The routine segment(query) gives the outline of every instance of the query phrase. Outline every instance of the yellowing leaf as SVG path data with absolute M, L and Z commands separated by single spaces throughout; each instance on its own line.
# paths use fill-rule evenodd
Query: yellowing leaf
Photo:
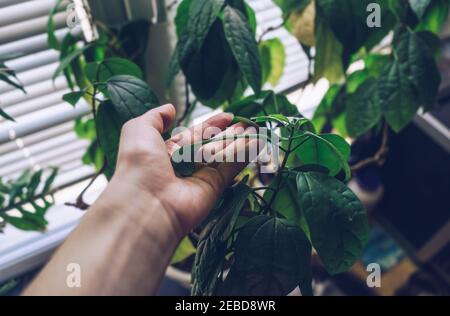
M 307 46 L 314 46 L 316 42 L 315 37 L 315 15 L 316 17 L 315 1 L 311 1 L 307 7 L 302 11 L 296 11 L 291 14 L 290 20 L 292 32 L 300 42 Z

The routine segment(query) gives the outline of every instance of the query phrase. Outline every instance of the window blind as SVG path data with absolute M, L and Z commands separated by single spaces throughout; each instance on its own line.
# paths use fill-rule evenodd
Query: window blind
M 27 93 L 25 94 L 4 83 L 0 83 L 0 107 L 17 121 L 15 122 L 0 119 L 0 177 L 7 179 L 14 178 L 27 168 L 59 167 L 60 171 L 54 185 L 61 186 L 81 180 L 94 173 L 93 168 L 82 164 L 81 159 L 88 145 L 87 141 L 78 139 L 73 131 L 74 119 L 89 113 L 89 107 L 82 102 L 74 108 L 62 101 L 62 95 L 69 91 L 64 77 L 59 77 L 53 82 L 52 76 L 59 64 L 57 52 L 48 48 L 46 31 L 49 11 L 55 6 L 56 0 L 0 0 L 0 56 L 10 56 L 6 63 L 9 68 L 15 70 Z M 55 13 L 56 37 L 61 40 L 68 32 L 81 32 L 77 28 L 69 30 L 66 25 L 66 11 Z M 61 8 L 65 8 L 69 1 L 63 1 Z

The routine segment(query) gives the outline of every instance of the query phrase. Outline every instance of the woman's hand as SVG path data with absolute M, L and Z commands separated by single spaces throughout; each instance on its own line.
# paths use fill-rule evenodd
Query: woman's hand
M 232 123 L 233 115 L 226 113 L 218 114 L 201 124 L 185 130 L 165 142 L 161 135 L 168 130 L 175 118 L 175 108 L 169 104 L 152 110 L 141 116 L 126 123 L 122 131 L 117 167 L 111 185 L 119 187 L 128 186 L 135 188 L 136 192 L 135 198 L 155 199 L 159 201 L 172 220 L 176 233 L 180 238 L 197 225 L 208 213 L 214 206 L 224 189 L 244 167 L 245 163 L 225 162 L 214 166 L 204 166 L 190 177 L 184 178 L 179 178 L 175 175 L 171 162 L 170 155 L 179 148 L 215 136 L 219 132 L 224 130 Z M 216 142 L 206 146 L 216 156 L 221 155 L 226 156 L 227 152 L 243 150 L 248 146 L 249 142 L 243 139 L 233 141 Z M 249 132 L 240 123 L 228 129 L 223 133 L 229 136 Z

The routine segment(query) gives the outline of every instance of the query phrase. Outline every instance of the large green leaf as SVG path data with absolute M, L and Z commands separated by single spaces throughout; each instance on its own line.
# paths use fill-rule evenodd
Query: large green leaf
M 135 77 L 127 75 L 120 75 L 110 78 L 107 82 L 107 87 L 110 98 L 119 115 L 126 121 L 141 115 L 149 110 L 158 106 L 159 102 L 157 97 L 149 88 L 147 83 Z
M 85 67 L 85 72 L 86 76 L 92 84 L 100 82 L 105 82 L 112 77 L 119 75 L 127 75 L 135 77 L 143 80 L 143 74 L 141 70 L 138 65 L 129 60 L 121 58 L 113 58 L 107 59 L 100 62 L 96 62 L 88 63 Z
M 348 100 L 346 109 L 347 113 L 346 118 L 346 127 L 350 136 L 357 137 L 368 131 L 376 125 L 380 121 L 382 113 L 381 108 L 381 103 L 378 94 L 378 82 L 374 79 L 369 79 L 364 82 L 352 96 Z
M 335 176 L 340 170 L 344 170 L 349 177 L 349 172 L 348 161 L 351 152 L 349 144 L 340 136 L 333 134 L 328 134 L 316 135 L 309 133 L 310 137 L 297 149 L 295 153 L 303 164 L 310 165 L 319 165 L 327 168 L 332 176 Z
M 277 85 L 284 71 L 286 55 L 284 46 L 278 38 L 274 38 L 263 42 L 259 45 L 259 54 L 262 67 L 263 78 L 262 83 L 268 82 L 274 87 Z
M 225 35 L 237 62 L 242 72 L 255 93 L 257 94 L 261 91 L 262 79 L 262 74 L 261 65 L 258 56 L 258 51 L 257 44 L 251 29 L 242 13 L 235 9 L 227 5 L 224 10 L 224 16 L 223 18 Z
M 304 295 L 311 295 L 311 269 L 310 265 L 311 247 L 308 239 L 301 229 L 296 225 L 290 224 L 287 220 L 262 215 L 250 219 L 241 230 L 235 243 L 235 261 L 225 282 L 223 289 L 225 295 L 278 296 L 285 296 L 295 289 L 299 284 Z
M 225 38 L 223 23 L 218 19 L 211 27 L 209 32 L 200 50 L 190 56 L 182 66 L 183 71 L 188 81 L 193 92 L 198 100 L 204 104 L 211 107 L 216 107 L 221 105 L 228 100 L 235 90 L 242 76 L 228 44 Z
M 326 20 L 337 38 L 343 46 L 343 59 L 345 67 L 349 64 L 351 55 L 355 53 L 368 42 L 371 47 L 384 37 L 390 29 L 388 26 L 391 25 L 385 19 L 389 17 L 389 14 L 387 2 L 382 0 L 316 0 L 317 10 L 318 15 Z M 381 10 L 380 14 L 383 19 L 381 28 L 375 27 L 370 27 L 367 25 L 368 11 L 367 13 L 368 4 L 376 3 L 380 5 Z
M 300 203 L 306 218 L 311 235 L 311 239 L 314 247 L 317 251 L 327 271 L 332 274 L 337 274 L 347 271 L 361 255 L 367 242 L 368 234 L 368 224 L 366 214 L 361 203 L 352 191 L 343 183 L 325 174 L 314 172 L 300 172 L 297 177 L 297 185 Z
M 434 58 L 431 47 L 428 46 L 427 39 L 435 36 L 428 32 L 420 32 L 416 33 L 405 31 L 399 38 L 394 48 L 399 63 L 400 69 L 404 76 L 411 81 L 418 92 L 421 105 L 427 108 L 432 108 L 435 104 L 440 82 L 440 73 Z
M 189 7 L 189 18 L 185 27 L 185 31 L 181 35 L 177 44 L 176 51 L 173 56 L 169 73 L 168 79 L 166 84 L 169 86 L 180 67 L 175 65 L 184 65 L 188 62 L 187 59 L 200 50 L 212 26 L 216 20 L 225 3 L 225 0 L 198 0 L 191 3 Z M 180 11 L 181 16 L 185 14 L 185 11 Z M 184 19 L 182 16 L 180 19 Z
M 417 93 L 412 83 L 401 70 L 401 67 L 397 61 L 393 61 L 386 69 L 379 80 L 379 95 L 382 102 L 382 111 L 387 121 L 392 129 L 397 132 L 401 131 L 413 118 L 420 106 Z
M 217 283 L 220 282 L 219 275 L 222 270 L 229 240 L 232 236 L 241 210 L 251 191 L 251 189 L 243 182 L 241 182 L 225 192 L 222 202 L 212 213 L 217 215 L 215 219 L 211 220 L 203 230 L 197 247 L 197 251 L 192 276 L 193 280 L 192 295 L 208 296 L 212 295 L 216 288 Z

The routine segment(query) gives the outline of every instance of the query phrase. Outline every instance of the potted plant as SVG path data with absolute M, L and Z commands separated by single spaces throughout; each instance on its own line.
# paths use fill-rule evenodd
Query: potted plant
M 279 142 L 268 139 L 269 143 L 280 151 L 280 168 L 271 176 L 260 175 L 257 168 L 247 171 L 234 186 L 226 190 L 221 200 L 206 221 L 181 244 L 175 259 L 179 262 L 196 248 L 192 274 L 192 294 L 197 295 L 286 295 L 299 286 L 303 295 L 312 295 L 310 258 L 313 247 L 327 271 L 332 274 L 346 272 L 361 255 L 367 241 L 368 225 L 366 214 L 359 200 L 346 185 L 353 173 L 370 164 L 383 162 L 387 149 L 387 136 L 390 131 L 399 132 L 410 122 L 419 109 L 431 110 L 438 91 L 440 77 L 435 63 L 438 47 L 436 35 L 448 12 L 448 1 L 428 0 L 425 5 L 416 1 L 390 1 L 332 0 L 276 1 L 284 13 L 283 27 L 290 24 L 289 29 L 296 35 L 314 66 L 309 83 L 325 78 L 332 84 L 311 121 L 305 118 L 287 98 L 263 87 L 267 81 L 275 85 L 282 72 L 284 53 L 277 40 L 264 41 L 264 37 L 255 39 L 256 21 L 253 11 L 243 0 L 184 0 L 179 4 L 175 21 L 179 40 L 168 71 L 167 87 L 181 70 L 186 78 L 186 84 L 199 102 L 213 108 L 220 107 L 235 114 L 236 120 L 259 129 L 266 128 L 274 135 L 279 135 Z M 78 48 L 70 35 L 61 46 L 62 62 L 58 71 L 65 73 L 69 80 L 75 79 L 79 88 L 63 97 L 73 105 L 83 96 L 91 103 L 93 116 L 90 120 L 92 143 L 88 161 L 95 162 L 99 171 L 110 178 L 114 172 L 120 129 L 125 122 L 158 105 L 158 100 L 146 83 L 138 66 L 122 54 L 119 59 L 107 36 Z M 350 146 L 343 136 L 357 138 L 370 131 L 381 131 L 384 135 L 381 149 L 372 157 L 349 167 Z M 192 161 L 174 161 L 173 166 L 180 176 L 187 176 L 196 169 Z M 190 101 L 187 93 L 186 110 L 178 123 L 184 123 L 196 102 Z M 376 47 L 389 34 L 393 34 L 391 44 L 382 50 Z M 87 209 L 81 194 L 74 206 Z M 325 127 L 331 125 L 338 134 L 325 133 Z M 202 146 L 209 142 L 224 140 L 219 137 L 193 146 Z M 248 87 L 254 94 L 243 96 Z M 190 148 L 180 148 L 178 154 L 182 154 Z M 259 132 L 245 137 L 259 137 Z M 263 31 L 264 35 L 276 28 Z M 70 53 L 63 51 L 72 46 Z

